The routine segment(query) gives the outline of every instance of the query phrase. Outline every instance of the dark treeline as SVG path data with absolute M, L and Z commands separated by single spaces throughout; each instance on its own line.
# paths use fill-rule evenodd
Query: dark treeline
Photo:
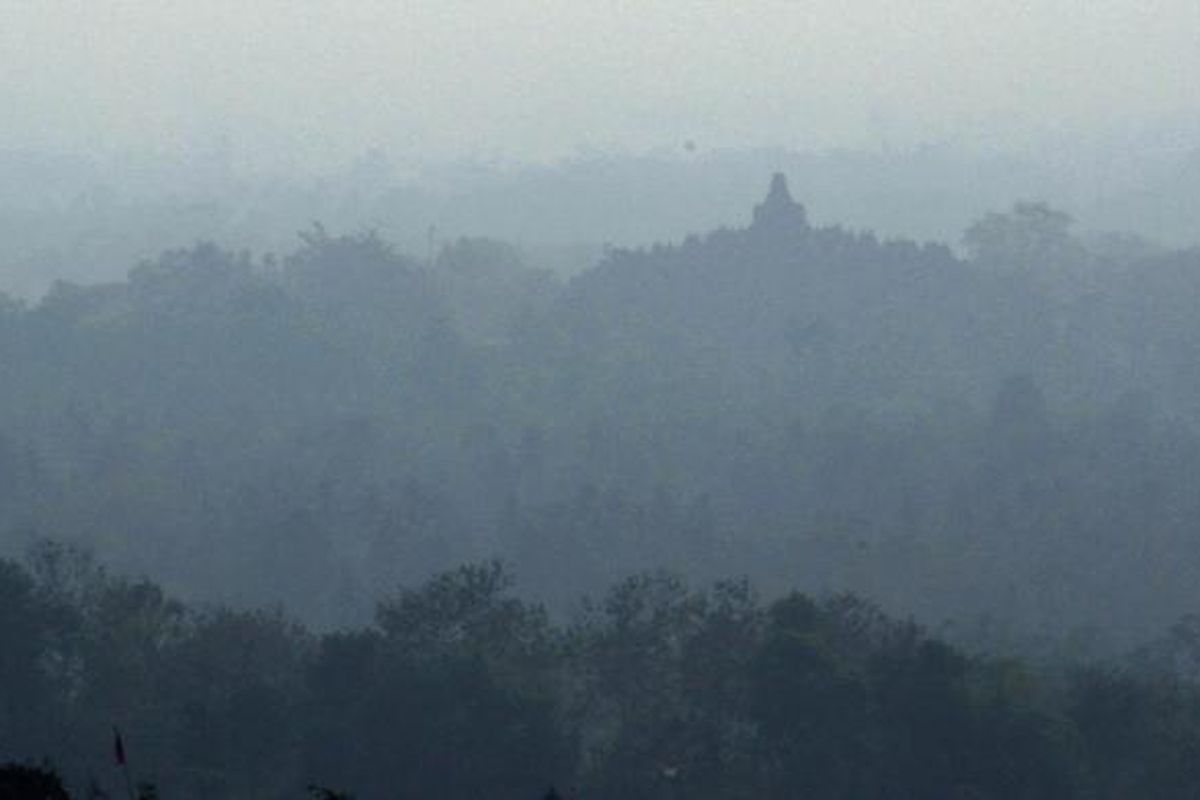
M 821 218 L 917 239 L 955 240 L 972 219 L 1021 197 L 1038 197 L 1078 214 L 1085 231 L 1137 230 L 1155 239 L 1177 244 L 1196 242 L 1194 188 L 1200 180 L 1200 160 L 1193 149 L 1166 146 L 1150 134 L 1137 144 L 1074 141 L 1068 150 L 986 153 L 953 146 L 921 146 L 913 149 L 801 151 L 774 148 L 653 152 L 640 154 L 582 153 L 558 163 L 517 167 L 482 163 L 398 163 L 381 149 L 362 153 L 354 161 L 316 171 L 298 162 L 282 172 L 256 170 L 219 142 L 196 142 L 178 154 L 132 154 L 118 162 L 45 152 L 0 150 L 0 287 L 25 297 L 41 296 L 56 276 L 86 283 L 119 278 L 136 262 L 177 244 L 203 240 L 261 252 L 291 248 L 297 225 L 319 218 L 332 230 L 354 230 L 369 220 L 387 240 L 424 256 L 432 225 L 441 237 L 466 232 L 522 243 L 528 258 L 567 275 L 579 272 L 610 242 L 624 246 L 676 239 L 741 218 L 760 191 L 764 174 L 780 168 L 788 173 Z
M 120 795 L 124 778 L 112 763 L 112 724 L 119 724 L 128 763 L 138 783 L 154 784 L 163 798 L 301 798 L 310 785 L 336 787 L 362 798 L 536 798 L 553 782 L 577 798 L 1073 798 L 1194 798 L 1200 738 L 1200 640 L 1194 620 L 1127 659 L 1088 667 L 971 656 L 849 594 L 818 600 L 798 592 L 764 603 L 746 581 L 720 582 L 696 591 L 668 573 L 646 573 L 620 581 L 564 624 L 554 624 L 543 608 L 519 598 L 506 571 L 494 563 L 459 567 L 382 599 L 371 624 L 318 634 L 275 613 L 184 606 L 151 582 L 114 577 L 77 551 L 43 543 L 25 563 L 0 561 L 0 762 L 48 755 L 76 796 Z
M 965 233 L 966 261 L 945 248 L 813 225 L 779 179 L 749 225 L 646 250 L 612 252 L 567 284 L 524 264 L 517 249 L 483 239 L 460 239 L 424 261 L 405 256 L 374 234 L 334 235 L 314 225 L 291 254 L 258 258 L 202 244 L 137 266 L 122 283 L 85 286 L 61 283 L 36 305 L 0 300 L 0 541 L 11 555 L 41 537 L 83 545 L 124 571 L 151 575 L 185 599 L 258 606 L 280 603 L 317 628 L 364 623 L 379 594 L 460 563 L 498 557 L 511 561 L 525 591 L 563 614 L 580 591 L 599 591 L 628 573 L 663 565 L 698 580 L 745 573 L 766 590 L 855 591 L 933 625 L 952 621 L 955 641 L 998 647 L 1077 631 L 1072 647 L 1124 646 L 1194 611 L 1200 536 L 1200 327 L 1200 254 L 1163 251 L 1131 237 L 1081 243 L 1064 214 L 1034 203 L 984 217 Z

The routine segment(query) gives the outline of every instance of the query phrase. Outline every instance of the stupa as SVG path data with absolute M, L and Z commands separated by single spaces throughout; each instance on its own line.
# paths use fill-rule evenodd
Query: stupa
M 802 204 L 795 202 L 788 189 L 786 177 L 781 173 L 775 173 L 772 178 L 769 190 L 765 199 L 754 208 L 752 228 L 781 232 L 789 230 L 808 228 L 806 212 Z

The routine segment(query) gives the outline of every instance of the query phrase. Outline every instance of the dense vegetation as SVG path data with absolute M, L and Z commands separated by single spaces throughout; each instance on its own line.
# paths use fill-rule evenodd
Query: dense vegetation
M 954 623 L 956 640 L 992 644 L 1076 632 L 1096 647 L 1129 644 L 1194 610 L 1200 468 L 1200 335 L 1194 310 L 1200 297 L 1200 254 L 1164 253 L 1129 239 L 1090 249 L 1073 237 L 1067 216 L 1034 203 L 984 217 L 966 233 L 967 261 L 947 249 L 812 225 L 779 180 L 750 225 L 643 251 L 615 251 L 568 284 L 524 265 L 514 248 L 481 239 L 455 241 L 429 262 L 403 256 L 374 234 L 333 235 L 316 225 L 289 256 L 256 258 L 201 244 L 137 266 L 120 284 L 59 285 L 36 305 L 0 301 L 0 540 L 12 556 L 40 537 L 87 546 L 119 569 L 153 576 L 186 599 L 283 605 L 317 626 L 363 623 L 376 596 L 455 564 L 498 556 L 512 562 L 525 590 L 561 614 L 581 590 L 597 592 L 630 572 L 663 565 L 702 580 L 745 574 L 767 589 L 854 590 L 931 624 Z
M 131 264 L 179 244 L 205 240 L 258 252 L 290 250 L 297 226 L 318 218 L 332 230 L 353 230 L 370 223 L 389 241 L 424 257 L 430 247 L 465 232 L 520 243 L 527 260 L 572 275 L 590 264 L 606 242 L 624 246 L 670 240 L 740 219 L 761 191 L 762 178 L 771 170 L 785 170 L 819 218 L 900 236 L 953 242 L 974 218 L 1023 197 L 1038 197 L 1079 214 L 1082 238 L 1102 244 L 1100 231 L 1135 231 L 1174 245 L 1196 242 L 1194 188 L 1200 181 L 1200 158 L 1190 146 L 1166 147 L 1150 135 L 1143 144 L 1072 141 L 1070 149 L 999 153 L 952 145 L 880 150 L 728 149 L 617 155 L 595 151 L 550 164 L 438 163 L 375 149 L 342 166 L 315 170 L 307 161 L 292 162 L 284 172 L 259 172 L 219 142 L 195 141 L 173 155 L 130 154 L 119 161 L 0 147 L 0 289 L 31 297 L 42 294 L 56 276 L 82 282 L 122 278 Z
M 370 625 L 319 634 L 274 613 L 186 607 L 149 582 L 113 577 L 76 552 L 43 544 L 26 564 L 0 562 L 0 632 L 5 642 L 0 668 L 0 759 L 52 752 L 69 785 L 119 791 L 123 777 L 111 762 L 111 724 L 120 723 L 132 773 L 170 798 L 300 798 L 311 783 L 350 789 L 360 797 L 536 798 L 553 782 L 581 798 L 1067 798 L 1194 797 L 1200 722 L 1196 625 L 1180 628 L 1136 657 L 1102 666 L 1042 665 L 968 655 L 850 595 L 817 600 L 797 592 L 766 603 L 742 580 L 695 590 L 667 573 L 640 574 L 620 582 L 565 624 L 553 624 L 543 609 L 518 598 L 506 573 L 496 563 L 460 567 L 383 599 Z
M 981 219 L 965 233 L 966 260 L 945 248 L 813 225 L 778 177 L 749 225 L 644 250 L 610 250 L 596 266 L 564 284 L 500 242 L 463 238 L 423 262 L 401 254 L 376 234 L 332 235 L 316 224 L 290 255 L 255 257 L 204 243 L 139 265 L 119 284 L 57 286 L 36 305 L 0 298 L 0 543 L 11 558 L 0 565 L 0 761 L 52 757 L 76 788 L 112 777 L 104 742 L 119 723 L 138 771 L 173 797 L 286 797 L 315 782 L 373 797 L 533 797 L 551 781 L 591 797 L 1193 797 L 1200 745 L 1200 626 L 1195 622 L 1200 508 L 1200 252 L 1165 252 L 1137 240 L 1078 241 L 1065 214 L 1028 202 Z M 83 552 L 130 576 L 114 578 Z

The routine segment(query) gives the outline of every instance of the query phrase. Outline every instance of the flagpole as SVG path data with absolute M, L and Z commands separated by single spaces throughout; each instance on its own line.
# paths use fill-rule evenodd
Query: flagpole
M 128 763 L 124 747 L 123 741 L 118 728 L 114 725 L 113 729 L 114 735 L 114 754 L 116 762 L 122 769 L 124 776 L 129 800 L 138 800 Z

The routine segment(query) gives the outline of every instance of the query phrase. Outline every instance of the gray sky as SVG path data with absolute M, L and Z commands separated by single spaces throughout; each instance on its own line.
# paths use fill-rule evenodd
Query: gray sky
M 701 147 L 780 145 L 797 148 L 908 146 L 927 141 L 986 147 L 1112 133 L 1123 136 L 1171 126 L 1193 131 L 1200 117 L 1200 4 L 1195 0 L 897 0 L 550 2 L 503 0 L 412 2 L 145 0 L 139 2 L 0 0 L 0 147 L 40 147 L 87 152 L 151 148 L 165 155 L 225 138 L 241 158 L 257 163 L 332 162 L 378 146 L 400 159 L 464 155 L 537 161 L 589 149 L 645 150 L 694 141 Z

